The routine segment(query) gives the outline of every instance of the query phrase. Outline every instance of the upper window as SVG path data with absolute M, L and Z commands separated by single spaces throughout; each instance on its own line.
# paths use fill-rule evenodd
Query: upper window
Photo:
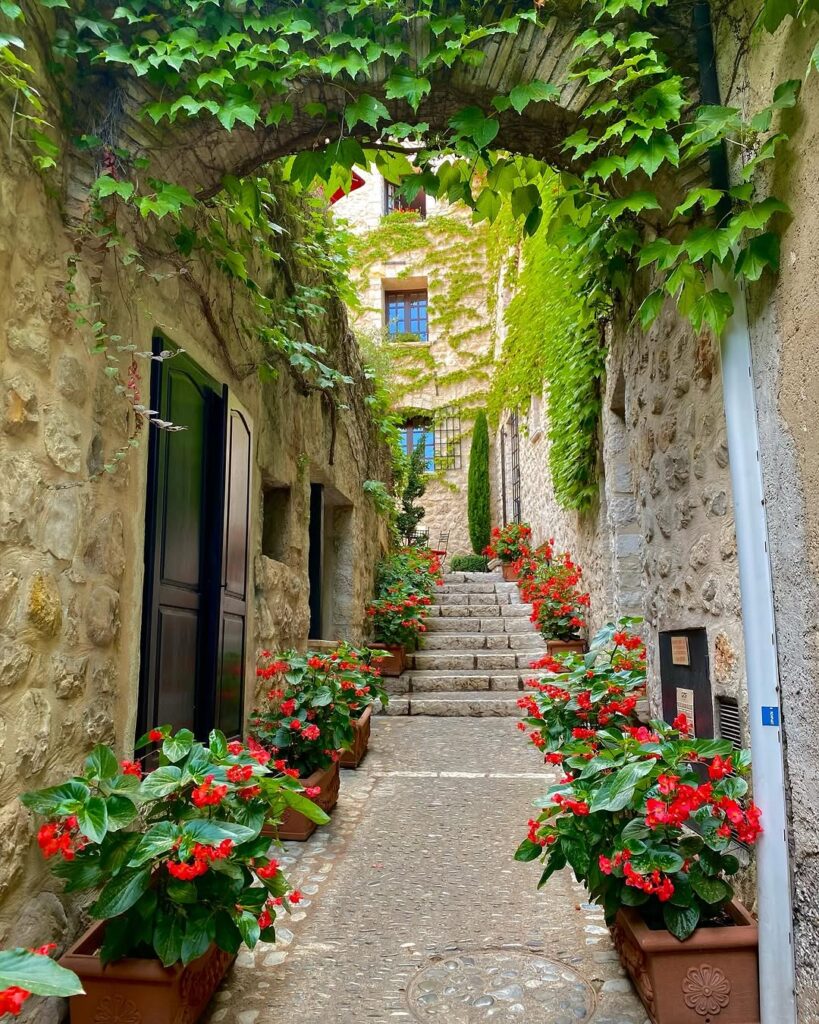
M 401 449 L 408 458 L 417 448 L 422 448 L 424 452 L 424 467 L 427 472 L 431 473 L 435 471 L 435 438 L 433 424 L 430 419 L 423 417 L 416 417 L 407 421 L 399 428 Z
M 418 213 L 421 218 L 426 218 L 426 196 L 422 188 L 411 202 L 401 192 L 400 187 L 392 183 L 385 181 L 384 206 L 385 215 L 397 212 L 413 211 Z
M 428 341 L 428 298 L 426 289 L 417 291 L 393 291 L 385 293 L 385 318 L 389 334 L 393 335 L 408 334 L 414 334 L 423 342 Z

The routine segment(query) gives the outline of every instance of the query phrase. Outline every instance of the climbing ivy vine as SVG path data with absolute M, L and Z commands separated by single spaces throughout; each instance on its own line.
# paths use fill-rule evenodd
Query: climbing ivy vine
M 182 0 L 125 0 L 117 7 L 95 0 L 38 0 L 55 17 L 54 52 L 68 74 L 91 80 L 104 72 L 146 85 L 141 113 L 161 140 L 154 152 L 121 148 L 121 140 L 98 138 L 100 177 L 93 190 L 100 209 L 119 203 L 147 222 L 170 220 L 181 253 L 203 250 L 253 298 L 262 338 L 285 355 L 310 386 L 328 390 L 342 382 L 311 335 L 310 320 L 324 305 L 322 286 L 300 281 L 283 303 L 275 303 L 249 265 L 247 249 L 275 260 L 277 225 L 269 199 L 270 172 L 262 155 L 246 162 L 246 172 L 201 189 L 195 180 L 171 180 L 174 170 L 155 161 L 164 134 L 194 124 L 218 146 L 221 133 L 257 132 L 262 139 L 297 120 L 302 132 L 282 170 L 288 181 L 306 190 L 321 182 L 328 194 L 349 188 L 354 167 L 375 167 L 410 198 L 420 190 L 469 206 L 476 224 L 495 221 L 506 206 L 527 235 L 534 235 L 544 221 L 543 180 L 551 172 L 542 160 L 497 148 L 502 119 L 539 104 L 562 104 L 565 94 L 585 89 L 580 128 L 565 139 L 560 197 L 549 219 L 550 238 L 582 258 L 592 304 L 628 286 L 637 270 L 649 270 L 653 283 L 638 312 L 643 327 L 649 325 L 670 297 L 696 329 L 722 330 L 733 309 L 730 294 L 715 284 L 714 271 L 752 282 L 779 266 L 777 219 L 788 212 L 784 203 L 760 188 L 757 172 L 787 140 L 777 116 L 798 101 L 800 79 L 780 83 L 767 107 L 746 121 L 737 109 L 696 103 L 696 88 L 678 51 L 681 38 L 665 26 L 666 0 L 590 0 L 573 14 L 582 29 L 573 40 L 573 58 L 556 81 L 522 80 L 483 107 L 467 105 L 434 126 L 417 115 L 432 93 L 436 74 L 479 67 L 486 59 L 485 43 L 567 14 L 546 0 L 469 4 L 446 0 L 306 0 L 298 4 L 257 0 Z M 14 109 L 42 169 L 56 165 L 61 154 L 24 57 L 25 31 L 0 35 L 0 88 L 13 95 Z M 816 36 L 817 0 L 763 0 L 758 9 L 757 31 L 772 32 L 791 19 Z M 739 181 L 730 187 L 703 179 L 706 154 L 727 142 L 739 156 Z M 338 251 L 321 243 L 307 256 L 332 274 Z M 10 0 L 0 4 L 0 13 L 14 28 L 23 24 L 23 8 Z M 296 100 L 306 88 L 312 99 L 302 106 Z M 819 43 L 810 64 L 819 68 Z M 111 218 L 96 218 L 110 232 Z

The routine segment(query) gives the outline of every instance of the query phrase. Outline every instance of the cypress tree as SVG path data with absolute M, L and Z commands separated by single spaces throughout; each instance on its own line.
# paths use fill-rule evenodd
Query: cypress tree
M 480 411 L 476 417 L 473 428 L 468 477 L 468 523 L 470 540 L 476 554 L 481 554 L 490 541 L 491 521 L 489 467 L 489 436 L 486 412 Z

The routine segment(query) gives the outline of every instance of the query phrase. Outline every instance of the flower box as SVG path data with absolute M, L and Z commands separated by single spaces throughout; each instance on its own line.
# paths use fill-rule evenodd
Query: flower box
M 503 561 L 502 564 L 502 571 L 504 582 L 517 582 L 519 577 L 517 571 L 516 571 L 514 562 Z
M 339 763 L 335 762 L 324 769 L 319 769 L 300 781 L 305 789 L 318 786 L 321 792 L 312 800 L 323 810 L 329 814 L 336 805 L 338 800 L 340 784 Z M 288 806 L 284 811 L 281 824 L 277 826 L 265 825 L 261 835 L 276 837 L 280 840 L 305 841 L 311 836 L 318 826 L 304 815 Z
M 98 956 L 106 923 L 101 921 L 94 924 L 66 953 L 59 962 L 64 967 L 75 972 L 81 978 L 86 994 L 70 997 L 70 1024 L 101 1024 L 105 1022 L 122 1022 L 126 1024 L 193 1024 L 199 1019 L 235 958 L 214 945 L 202 956 L 183 967 L 181 963 L 165 968 L 158 959 L 127 958 L 104 966 Z
M 357 768 L 367 752 L 371 729 L 372 705 L 366 707 L 360 717 L 352 720 L 354 731 L 354 739 L 352 747 L 342 753 L 340 764 L 341 768 Z
M 398 677 L 407 669 L 407 658 L 406 649 L 403 644 L 399 645 L 379 644 L 378 646 L 389 652 L 388 656 L 380 659 L 380 666 L 382 675 L 389 677 Z
M 730 925 L 697 928 L 689 938 L 681 942 L 664 929 L 651 930 L 636 908 L 620 907 L 612 928 L 614 941 L 624 967 L 628 972 L 652 1022 L 656 1024 L 759 1024 L 758 955 L 758 927 L 746 908 L 735 900 L 724 907 L 734 922 Z
M 550 657 L 556 658 L 566 654 L 585 654 L 587 650 L 587 643 L 583 640 L 573 640 L 569 641 L 561 640 L 547 640 L 547 652 Z

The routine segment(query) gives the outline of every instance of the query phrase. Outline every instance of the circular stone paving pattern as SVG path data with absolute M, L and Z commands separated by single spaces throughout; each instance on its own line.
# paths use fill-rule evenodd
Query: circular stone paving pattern
M 418 1021 L 445 1021 L 449 1024 L 480 1024 L 485 1021 L 504 1024 L 578 1024 L 589 1019 L 595 1005 L 594 991 L 575 970 L 563 963 L 523 951 L 509 950 L 484 950 L 472 952 L 458 952 L 444 957 L 418 972 L 411 983 L 408 992 L 409 1007 Z

